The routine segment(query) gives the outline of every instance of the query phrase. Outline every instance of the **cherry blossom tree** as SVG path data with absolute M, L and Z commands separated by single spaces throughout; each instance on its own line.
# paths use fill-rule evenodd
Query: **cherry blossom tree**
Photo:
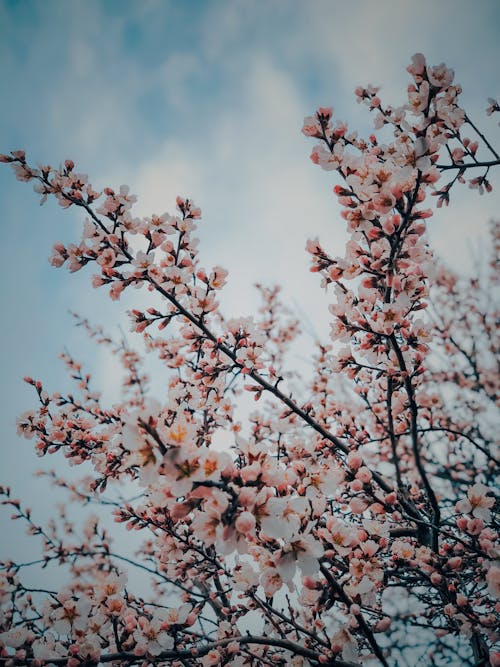
M 495 298 L 500 225 L 492 222 L 488 260 L 473 279 L 456 274 L 434 257 L 425 230 L 434 208 L 449 204 L 453 188 L 464 183 L 481 194 L 490 191 L 489 171 L 500 163 L 499 155 L 459 104 L 460 88 L 446 65 L 431 66 L 417 53 L 410 64 L 407 103 L 398 108 L 383 104 L 376 87 L 356 88 L 356 98 L 375 114 L 375 133 L 365 140 L 323 108 L 304 120 L 303 133 L 315 141 L 311 160 L 331 173 L 350 237 L 343 256 L 335 256 L 317 238 L 306 242 L 313 266 L 331 297 L 331 332 L 311 350 L 311 376 L 298 382 L 286 356 L 300 333 L 300 324 L 281 300 L 278 288 L 259 287 L 263 304 L 255 318 L 226 319 L 217 300 L 228 273 L 222 268 L 202 269 L 195 234 L 202 212 L 190 199 L 177 198 L 177 213 L 138 218 L 133 213 L 135 198 L 127 187 L 96 189 L 69 159 L 62 167 L 30 166 L 22 150 L 1 157 L 20 181 L 32 182 L 42 201 L 54 197 L 62 208 L 77 208 L 83 215 L 82 239 L 68 246 L 56 242 L 50 263 L 74 273 L 90 264 L 94 267 L 93 287 L 106 289 L 115 301 L 128 288 L 145 288 L 146 307 L 129 312 L 136 348 L 76 315 L 78 325 L 119 359 L 124 369 L 123 393 L 112 405 L 105 405 L 79 361 L 66 353 L 62 357 L 75 384 L 74 393 L 50 393 L 39 380 L 25 378 L 38 395 L 39 406 L 18 418 L 19 433 L 34 441 L 37 455 L 60 455 L 89 473 L 77 482 L 46 473 L 78 506 L 97 504 L 125 529 L 139 531 L 144 540 L 137 553 L 120 553 L 95 514 L 77 526 L 66 509 L 44 526 L 3 486 L 3 502 L 43 547 L 41 559 L 1 563 L 0 663 L 7 665 L 235 665 L 500 665 L 500 653 L 495 651 L 500 569 L 495 513 L 498 454 L 494 447 L 499 387 Z M 26 570 L 59 565 L 69 574 L 58 591 L 26 584 Z M 153 392 L 144 367 L 145 354 L 155 357 L 155 369 L 164 375 L 164 392 Z M 244 392 L 257 401 L 243 424 L 234 413 Z M 129 583 L 135 569 L 151 578 L 150 588 L 139 593 Z M 221 431 L 231 443 L 224 449 L 213 444 Z M 489 100 L 488 114 L 500 110 L 496 101 Z

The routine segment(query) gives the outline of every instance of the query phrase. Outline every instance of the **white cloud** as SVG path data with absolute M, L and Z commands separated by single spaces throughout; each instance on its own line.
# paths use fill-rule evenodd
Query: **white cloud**
M 201 255 L 213 263 L 221 263 L 230 269 L 230 285 L 226 301 L 234 314 L 248 313 L 248 304 L 256 303 L 252 286 L 256 281 L 285 283 L 291 295 L 307 309 L 322 300 L 317 278 L 308 274 L 308 260 L 304 248 L 307 237 L 326 232 L 333 240 L 343 225 L 333 221 L 335 205 L 318 169 L 313 167 L 307 157 L 310 147 L 300 133 L 304 102 L 290 77 L 262 55 L 256 55 L 248 68 L 248 77 L 236 91 L 238 100 L 233 108 L 224 110 L 213 122 L 211 135 L 199 137 L 196 133 L 181 140 L 167 139 L 152 159 L 144 161 L 138 173 L 135 190 L 141 193 L 141 211 L 145 214 L 171 207 L 177 194 L 188 193 L 203 208 L 206 220 L 199 225 L 203 243 Z M 318 299 L 311 299 L 311 288 L 319 294 Z

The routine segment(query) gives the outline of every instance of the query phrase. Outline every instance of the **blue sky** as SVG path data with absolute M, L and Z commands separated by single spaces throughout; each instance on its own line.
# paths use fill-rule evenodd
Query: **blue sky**
M 122 1 L 0 1 L 0 152 L 23 147 L 34 161 L 59 163 L 70 156 L 99 188 L 127 183 L 139 197 L 139 213 L 173 211 L 177 193 L 191 196 L 205 211 L 201 231 L 203 265 L 223 264 L 231 273 L 223 303 L 226 314 L 252 314 L 257 303 L 252 286 L 256 281 L 283 284 L 286 300 L 298 309 L 308 328 L 327 337 L 327 300 L 309 271 L 304 246 L 307 238 L 318 235 L 337 255 L 342 253 L 345 236 L 331 188 L 335 181 L 308 161 L 311 145 L 300 133 L 302 119 L 320 105 L 333 105 L 337 116 L 365 133 L 372 127 L 368 111 L 356 104 L 352 93 L 357 84 L 381 84 L 384 101 L 401 103 L 408 79 L 405 68 L 414 52 L 423 51 L 431 63 L 447 62 L 464 88 L 464 106 L 498 145 L 499 131 L 495 120 L 485 118 L 486 98 L 500 96 L 498 76 L 500 5 L 496 0 L 449 0 L 309 1 Z M 51 501 L 40 482 L 28 483 L 30 471 L 40 466 L 29 443 L 15 439 L 15 415 L 33 405 L 33 395 L 20 379 L 27 374 L 46 380 L 51 391 L 67 386 L 57 355 L 64 346 L 86 358 L 111 401 L 116 387 L 116 369 L 75 329 L 67 312 L 70 308 L 112 329 L 127 324 L 123 316 L 126 303 L 111 304 L 105 293 L 91 290 L 88 271 L 71 276 L 47 263 L 53 242 L 78 238 L 78 216 L 49 203 L 41 210 L 29 186 L 16 182 L 5 166 L 0 171 L 2 346 L 2 480 L 33 497 L 42 516 Z M 492 195 L 480 199 L 463 188 L 451 209 L 432 219 L 430 233 L 436 248 L 456 267 L 470 268 L 470 248 L 480 248 L 488 219 L 498 211 L 500 182 L 496 177 Z

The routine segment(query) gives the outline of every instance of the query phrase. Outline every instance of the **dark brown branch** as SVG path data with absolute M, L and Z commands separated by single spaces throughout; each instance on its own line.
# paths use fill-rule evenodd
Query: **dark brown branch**
M 412 445 L 412 451 L 414 459 L 432 509 L 432 523 L 437 526 L 440 524 L 441 518 L 439 505 L 436 496 L 427 476 L 424 466 L 421 459 L 418 432 L 418 408 L 416 403 L 412 384 L 403 355 L 399 347 L 395 334 L 393 333 L 389 338 L 403 376 L 405 389 L 408 397 L 411 419 L 410 429 Z M 432 548 L 437 553 L 439 548 L 438 539 L 438 531 L 432 527 Z
M 455 163 L 446 165 L 442 164 L 436 164 L 436 166 L 440 171 L 453 170 L 453 169 L 463 171 L 472 168 L 484 167 L 487 168 L 500 165 L 500 156 L 498 159 L 491 161 L 479 161 L 471 163 Z
M 354 615 L 362 632 L 368 641 L 375 655 L 384 667 L 389 667 L 381 649 L 377 642 L 371 629 L 368 625 L 364 617 L 361 613 L 354 614 Z M 325 577 L 333 593 L 350 609 L 353 603 L 352 602 L 345 592 L 340 583 L 337 582 L 327 568 L 322 564 L 320 564 L 321 571 Z
M 258 645 L 285 649 L 293 654 L 302 656 L 318 664 L 319 654 L 289 640 L 268 637 L 247 635 L 243 637 L 230 637 L 197 647 L 196 658 L 206 656 L 212 649 L 224 648 L 232 642 L 237 642 L 240 646 L 249 645 Z M 98 663 L 91 660 L 81 662 L 81 667 L 94 667 L 98 664 L 119 661 L 121 665 L 132 665 L 140 661 L 144 661 L 144 657 L 138 656 L 133 653 L 125 652 L 111 653 L 100 656 Z M 151 664 L 193 658 L 192 649 L 177 650 L 165 651 L 156 656 L 147 656 L 147 662 Z M 8 663 L 14 665 L 26 666 L 38 662 L 33 658 L 26 658 L 19 660 L 12 656 L 0 656 L 0 664 Z M 333 658 L 326 664 L 332 667 L 361 667 L 360 663 L 353 663 Z M 56 665 L 67 665 L 68 657 L 61 658 L 51 658 L 50 663 Z

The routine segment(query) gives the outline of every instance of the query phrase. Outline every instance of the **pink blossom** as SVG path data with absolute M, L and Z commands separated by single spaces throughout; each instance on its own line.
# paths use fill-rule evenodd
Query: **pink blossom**
M 81 522 L 69 502 L 56 506 L 54 518 L 44 523 L 6 487 L 0 486 L 1 502 L 30 535 L 41 538 L 41 556 L 2 564 L 0 575 L 0 643 L 6 662 L 60 662 L 75 667 L 84 662 L 116 662 L 116 652 L 138 663 L 157 662 L 168 650 L 172 664 L 290 664 L 295 667 L 344 661 L 412 661 L 417 645 L 421 663 L 444 664 L 479 652 L 483 659 L 494 644 L 499 591 L 498 532 L 493 522 L 494 406 L 500 391 L 495 348 L 497 318 L 492 297 L 496 288 L 500 225 L 493 222 L 480 276 L 471 277 L 446 269 L 435 255 L 426 229 L 434 207 L 449 203 L 460 182 L 482 193 L 489 192 L 497 154 L 460 105 L 461 90 L 446 65 L 431 66 L 417 53 L 410 64 L 407 104 L 393 107 L 375 85 L 358 86 L 355 97 L 373 114 L 375 130 L 365 139 L 322 106 L 304 121 L 303 134 L 314 139 L 311 160 L 328 172 L 349 239 L 338 255 L 336 232 L 324 246 L 317 238 L 306 242 L 312 267 L 328 297 L 332 343 L 318 332 L 305 376 L 293 361 L 303 351 L 299 322 L 275 286 L 257 285 L 261 305 L 255 317 L 225 318 L 218 298 L 229 274 L 218 265 L 206 270 L 195 233 L 202 211 L 188 198 L 176 197 L 177 213 L 137 217 L 129 187 L 96 189 L 69 159 L 57 169 L 46 164 L 30 167 L 22 150 L 0 157 L 21 181 L 31 181 L 42 203 L 52 196 L 62 208 L 76 207 L 84 219 L 81 236 L 66 244 L 55 243 L 50 262 L 74 272 L 94 263 L 94 287 L 107 285 L 114 300 L 127 288 L 132 333 L 141 334 L 138 345 L 75 316 L 77 325 L 113 355 L 124 372 L 115 378 L 123 393 L 104 401 L 82 363 L 66 352 L 61 357 L 75 386 L 51 394 L 41 381 L 25 377 L 39 406 L 18 418 L 18 432 L 33 440 L 40 457 L 56 453 L 72 466 L 85 465 L 84 476 L 63 477 L 58 470 L 40 472 L 71 502 L 101 508 Z M 39 564 L 43 570 L 59 567 L 67 585 L 32 589 L 26 570 Z M 133 531 L 143 539 L 117 543 L 102 513 L 110 508 L 117 528 Z M 247 399 L 258 399 L 257 410 L 246 406 Z M 491 98 L 488 113 L 499 110 Z
M 9 647 L 16 648 L 16 649 L 22 646 L 27 640 L 29 633 L 28 629 L 20 627 L 16 627 L 9 630 L 0 634 L 0 643 L 2 643 Z
M 490 490 L 488 487 L 480 483 L 476 483 L 467 490 L 467 498 L 459 501 L 456 505 L 456 512 L 471 513 L 476 518 L 486 521 L 490 521 L 491 513 L 490 508 L 494 505 L 495 501 L 494 497 L 487 495 Z
M 491 596 L 496 599 L 500 599 L 500 563 L 492 563 L 488 568 L 486 574 L 486 581 L 488 585 L 488 591 Z
M 133 635 L 139 649 L 139 655 L 146 653 L 152 656 L 158 656 L 163 651 L 171 649 L 174 644 L 174 640 L 172 636 L 162 629 L 162 625 L 168 618 L 164 612 L 160 611 L 150 621 L 144 617 L 140 617 L 138 627 L 134 632 Z
M 301 570 L 303 575 L 314 575 L 318 570 L 319 566 L 318 559 L 323 553 L 323 548 L 320 542 L 315 539 L 310 533 L 292 536 L 287 542 L 275 555 L 273 559 L 277 570 L 282 580 L 289 583 L 293 578 L 297 565 Z

